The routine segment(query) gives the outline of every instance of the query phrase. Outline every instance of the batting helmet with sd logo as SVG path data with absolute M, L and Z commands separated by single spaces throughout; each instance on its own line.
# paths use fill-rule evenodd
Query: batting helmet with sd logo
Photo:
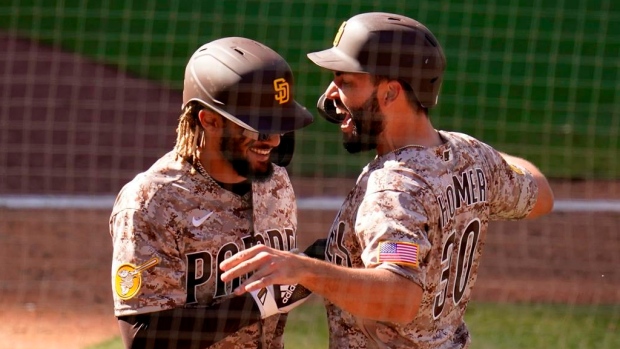
M 227 37 L 210 42 L 201 46 L 190 58 L 185 71 L 182 109 L 192 100 L 200 103 L 247 130 L 250 137 L 258 139 L 260 134 L 286 134 L 308 125 L 314 120 L 312 114 L 294 99 L 293 74 L 288 64 L 277 52 L 257 41 L 240 37 Z M 283 153 L 275 155 L 279 164 L 286 165 L 281 161 L 282 157 L 292 156 L 292 149 L 285 149 Z M 292 135 L 288 135 L 280 148 L 295 146 L 291 139 Z
M 308 58 L 321 67 L 334 71 L 354 73 L 367 73 L 397 80 L 410 86 L 420 104 L 427 109 L 436 105 L 446 64 L 446 60 L 442 48 L 430 30 L 416 20 L 397 14 L 373 12 L 356 15 L 343 23 L 335 37 L 332 48 L 308 54 Z M 322 96 L 319 102 L 319 111 L 332 122 L 339 122 L 337 118 L 330 120 L 330 115 L 324 115 L 332 109 L 329 104 L 323 106 L 326 97 Z

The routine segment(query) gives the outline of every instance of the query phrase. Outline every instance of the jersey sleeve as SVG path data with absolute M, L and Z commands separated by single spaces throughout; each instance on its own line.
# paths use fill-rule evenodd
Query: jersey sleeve
M 425 285 L 425 269 L 423 261 L 431 247 L 428 237 L 428 216 L 422 203 L 425 198 L 424 193 L 417 183 L 407 176 L 392 173 L 387 181 L 369 182 L 369 190 L 361 204 L 358 211 L 355 229 L 363 247 L 362 259 L 367 268 L 380 268 L 392 271 L 412 281 L 421 286 Z
M 538 186 L 532 174 L 526 169 L 521 166 L 508 164 L 498 152 L 486 144 L 486 157 L 490 167 L 491 194 L 489 198 L 490 204 L 490 219 L 497 220 L 511 220 L 522 219 L 530 213 L 536 203 L 538 192 Z
M 165 209 L 150 205 L 148 209 L 137 209 L 133 208 L 116 210 L 110 221 L 110 226 L 113 243 L 112 278 L 112 283 L 115 311 L 115 316 L 131 315 L 159 311 L 173 308 L 184 304 L 186 296 L 184 281 L 185 273 L 185 265 L 176 247 L 175 234 Z

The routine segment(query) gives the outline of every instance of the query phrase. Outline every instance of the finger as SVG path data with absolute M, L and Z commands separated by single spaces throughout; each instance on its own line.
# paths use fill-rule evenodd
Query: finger
M 250 259 L 242 261 L 235 266 L 224 272 L 221 276 L 221 280 L 224 282 L 228 282 L 236 278 L 241 276 L 246 275 L 252 272 L 256 273 L 259 269 L 270 265 L 271 257 L 268 253 L 259 253 Z
M 252 247 L 248 249 L 241 251 L 237 253 L 225 260 L 220 263 L 221 270 L 226 271 L 234 267 L 247 260 L 252 258 L 263 250 L 265 246 L 261 244 Z
M 273 271 L 267 266 L 263 268 L 256 269 L 253 273 L 243 280 L 238 287 L 233 290 L 234 293 L 240 295 L 247 291 L 245 290 L 248 285 L 259 283 L 257 284 L 263 284 L 265 278 Z M 247 290 L 248 293 L 255 288 L 251 288 L 253 289 Z M 228 275 L 227 278 L 231 278 Z M 224 275 L 221 276 L 224 278 Z
M 244 281 L 241 285 L 234 290 L 235 295 L 241 295 L 245 292 L 251 292 L 273 284 L 271 276 L 264 276 L 259 278 L 255 279 L 253 277 Z
M 243 275 L 249 274 L 250 272 L 254 272 L 260 268 L 260 264 L 255 261 L 251 260 L 249 261 L 245 261 L 226 271 L 222 273 L 221 277 L 220 277 L 223 282 L 228 282 Z

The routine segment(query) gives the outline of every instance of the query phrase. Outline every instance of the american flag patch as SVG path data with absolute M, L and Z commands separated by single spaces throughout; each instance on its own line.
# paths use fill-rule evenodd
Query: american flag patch
M 403 242 L 381 242 L 379 246 L 379 254 L 378 258 L 379 262 L 401 263 L 416 266 L 418 266 L 418 252 L 419 248 L 418 244 Z

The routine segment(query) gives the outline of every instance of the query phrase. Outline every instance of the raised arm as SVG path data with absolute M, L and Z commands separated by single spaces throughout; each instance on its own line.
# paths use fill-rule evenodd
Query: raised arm
M 507 163 L 520 166 L 528 170 L 533 176 L 538 186 L 538 194 L 535 206 L 533 208 L 526 218 L 529 219 L 536 218 L 552 211 L 554 203 L 554 196 L 551 188 L 544 174 L 533 164 L 527 160 L 514 156 L 500 152 L 501 155 Z

